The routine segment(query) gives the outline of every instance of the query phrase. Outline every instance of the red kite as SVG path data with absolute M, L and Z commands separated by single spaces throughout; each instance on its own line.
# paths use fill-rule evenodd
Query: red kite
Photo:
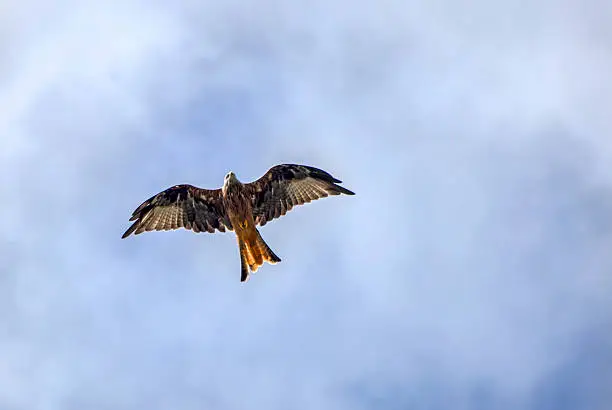
M 231 171 L 225 177 L 223 187 L 215 190 L 202 189 L 188 184 L 176 185 L 161 192 L 142 203 L 133 213 L 129 220 L 134 222 L 121 237 L 153 230 L 171 230 L 183 228 L 199 232 L 207 232 L 214 233 L 216 229 L 224 233 L 226 229 L 235 231 L 239 247 L 241 263 L 241 282 L 247 281 L 251 272 L 255 272 L 266 261 L 272 264 L 282 261 L 264 241 L 256 227 L 265 225 L 267 222 L 284 215 L 295 206 L 328 196 L 341 194 L 354 195 L 352 191 L 338 185 L 341 181 L 324 171 L 310 166 L 291 164 L 283 164 L 272 167 L 264 176 L 253 182 L 242 184 Z

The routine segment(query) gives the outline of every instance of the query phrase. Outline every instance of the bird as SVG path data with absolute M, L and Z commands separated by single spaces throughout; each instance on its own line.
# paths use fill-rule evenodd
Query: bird
M 164 231 L 182 228 L 196 232 L 217 232 L 234 231 L 237 240 L 241 265 L 241 282 L 246 282 L 252 273 L 265 263 L 275 264 L 281 261 L 263 239 L 257 227 L 262 227 L 272 220 L 283 216 L 295 206 L 304 204 L 324 197 L 340 195 L 355 195 L 355 193 L 339 185 L 341 181 L 325 171 L 308 165 L 290 164 L 281 164 L 272 167 L 260 178 L 249 183 L 241 183 L 234 172 L 230 171 L 225 175 L 223 186 L 218 189 L 204 189 L 188 184 L 175 185 L 149 198 L 134 210 L 129 220 L 134 222 L 122 236 L 123 240 L 132 234 L 136 235 L 149 231 Z

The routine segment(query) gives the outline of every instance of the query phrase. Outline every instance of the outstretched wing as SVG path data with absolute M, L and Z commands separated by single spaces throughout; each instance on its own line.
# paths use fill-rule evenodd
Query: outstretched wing
M 263 226 L 269 221 L 284 215 L 295 206 L 328 196 L 341 194 L 354 195 L 353 192 L 336 184 L 342 182 L 323 170 L 308 166 L 292 164 L 283 164 L 272 167 L 264 176 L 253 182 L 245 185 L 252 196 L 253 214 L 256 224 Z
M 232 226 L 223 206 L 220 189 L 214 190 L 201 189 L 187 184 L 173 186 L 144 201 L 132 214 L 130 221 L 135 221 L 121 237 L 126 239 L 131 233 L 139 234 L 146 231 L 158 230 L 172 230 L 180 228 L 190 229 L 196 232 L 215 232 L 215 229 L 224 232 L 226 228 L 232 231 Z

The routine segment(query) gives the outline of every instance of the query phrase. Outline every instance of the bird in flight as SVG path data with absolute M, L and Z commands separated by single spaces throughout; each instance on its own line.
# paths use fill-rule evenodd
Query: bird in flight
M 264 262 L 274 264 L 282 260 L 265 243 L 256 226 L 264 226 L 267 222 L 284 215 L 295 206 L 332 195 L 353 195 L 355 193 L 337 184 L 342 182 L 323 170 L 311 166 L 292 164 L 281 164 L 271 168 L 261 178 L 249 183 L 242 184 L 231 171 L 225 176 L 223 187 L 219 189 L 209 190 L 186 184 L 176 185 L 161 192 L 142 203 L 133 213 L 129 221 L 136 221 L 127 229 L 122 238 L 148 231 L 172 230 L 182 228 L 197 232 L 234 231 L 237 238 L 241 263 L 241 282 L 245 282 Z

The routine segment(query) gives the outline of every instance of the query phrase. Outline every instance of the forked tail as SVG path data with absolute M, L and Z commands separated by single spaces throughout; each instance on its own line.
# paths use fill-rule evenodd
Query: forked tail
M 255 228 L 254 232 L 249 239 L 238 239 L 240 252 L 241 264 L 241 283 L 248 279 L 250 272 L 256 272 L 261 265 L 265 262 L 272 264 L 275 264 L 281 261 L 281 260 L 270 248 Z
M 262 256 L 263 261 L 258 265 L 261 266 L 264 262 L 265 261 L 271 264 L 275 264 L 281 261 L 281 260 L 271 249 L 263 239 L 258 231 L 256 229 L 257 237 L 256 235 L 255 245 L 251 248 L 257 248 L 259 252 Z

